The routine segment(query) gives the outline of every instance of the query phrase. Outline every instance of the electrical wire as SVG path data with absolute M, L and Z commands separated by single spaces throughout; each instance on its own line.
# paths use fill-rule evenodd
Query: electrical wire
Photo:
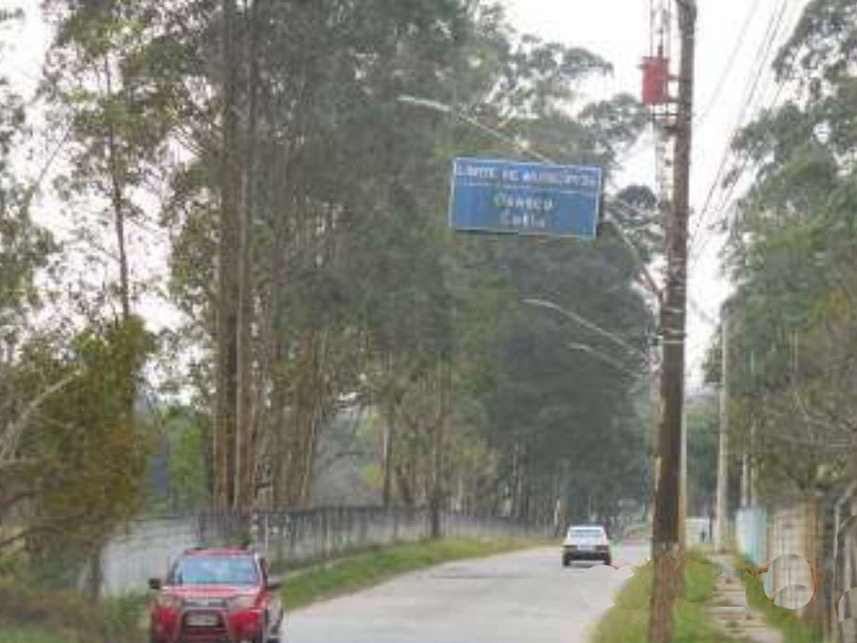
M 755 154 L 760 148 L 762 144 L 760 141 L 752 150 L 745 154 L 741 163 L 738 167 L 734 179 L 726 190 L 715 211 L 720 212 L 721 220 L 725 220 L 728 216 L 734 201 L 733 197 L 741 178 L 749 167 L 750 161 Z M 710 232 L 701 238 L 697 246 L 692 249 L 692 253 L 690 259 L 690 268 L 692 269 L 701 257 L 710 242 L 715 236 Z M 780 96 L 785 86 L 785 81 L 778 89 L 773 102 L 776 103 Z
M 719 95 L 731 73 L 733 67 L 737 59 L 737 55 L 741 49 L 742 44 L 757 12 L 761 4 L 761 0 L 754 0 L 747 15 L 733 47 L 727 62 L 704 109 L 699 114 L 695 119 L 694 126 L 700 126 L 715 105 Z
M 771 79 L 771 75 L 767 77 L 762 92 L 760 88 L 764 71 L 770 67 L 769 59 L 775 42 L 781 31 L 790 0 L 783 0 L 778 11 L 773 11 L 764 35 L 757 52 L 758 67 L 752 77 L 752 84 L 748 84 L 742 108 L 726 147 L 719 167 L 706 199 L 705 205 L 697 220 L 692 243 L 689 272 L 694 268 L 710 240 L 715 237 L 710 228 L 702 228 L 702 235 L 700 230 L 709 213 L 715 191 L 719 185 L 731 154 L 732 144 L 748 113 L 752 113 L 751 106 L 768 93 Z M 752 155 L 744 158 L 735 180 L 724 193 L 724 198 L 718 201 L 718 207 L 713 212 L 723 212 L 723 216 L 728 216 L 728 212 L 720 209 L 729 200 Z M 707 324 L 716 325 L 707 314 L 705 314 L 688 293 L 688 302 L 690 310 L 696 312 Z M 778 87 L 771 103 L 776 105 L 787 80 Z M 718 83 L 718 89 L 712 96 L 712 100 L 716 100 L 723 79 L 728 76 L 729 65 Z M 710 112 L 711 106 L 708 106 L 703 116 Z M 742 29 L 742 39 L 744 34 L 745 29 Z M 791 24 L 790 19 L 785 24 Z M 752 10 L 750 16 L 755 15 Z
M 764 143 L 759 140 L 754 147 L 745 154 L 743 159 L 736 171 L 734 178 L 728 187 L 726 187 L 714 211 L 720 213 L 719 217 L 721 222 L 725 221 L 728 216 L 734 201 L 733 197 L 742 177 L 748 168 L 752 159 Z M 695 245 L 692 249 L 690 260 L 690 268 L 692 269 L 703 253 L 711 239 L 717 237 L 709 230 L 703 231 L 703 235 L 695 239 Z M 778 103 L 784 90 L 793 77 L 796 71 L 796 65 L 794 60 L 788 72 L 781 80 L 777 81 L 777 88 L 771 100 L 763 109 L 769 109 Z
M 717 189 L 719 187 L 731 157 L 732 146 L 741 129 L 755 99 L 763 76 L 768 67 L 768 61 L 782 23 L 789 0 L 781 0 L 778 11 L 773 12 L 764 36 L 757 53 L 756 58 L 758 65 L 745 94 L 741 109 L 725 145 L 717 171 L 708 191 L 703 207 L 697 216 L 695 225 L 691 237 L 691 255 L 704 223 L 709 214 L 711 205 Z

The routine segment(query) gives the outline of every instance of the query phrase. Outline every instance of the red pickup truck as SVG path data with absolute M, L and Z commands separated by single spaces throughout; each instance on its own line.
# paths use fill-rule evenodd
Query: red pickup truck
M 255 553 L 242 549 L 193 549 L 186 552 L 176 561 L 165 580 L 151 579 L 148 586 L 157 592 L 150 610 L 150 643 L 273 643 L 279 641 L 283 615 L 282 604 L 278 596 L 279 583 L 271 579 L 266 561 Z

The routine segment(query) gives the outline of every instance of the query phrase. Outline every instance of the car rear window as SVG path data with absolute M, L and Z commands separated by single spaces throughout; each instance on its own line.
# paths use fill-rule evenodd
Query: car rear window
M 587 538 L 600 538 L 604 533 L 601 528 L 571 528 L 569 531 L 569 535 L 572 537 Z
M 177 585 L 253 585 L 258 583 L 258 572 L 254 560 L 249 557 L 218 557 L 190 556 L 179 560 L 173 573 L 173 583 Z

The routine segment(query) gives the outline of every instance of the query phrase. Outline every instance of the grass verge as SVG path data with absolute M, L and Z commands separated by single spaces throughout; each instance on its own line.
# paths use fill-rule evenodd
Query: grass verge
M 592 639 L 592 643 L 648 643 L 649 612 L 648 608 L 632 612 L 625 611 L 613 606 L 599 624 Z M 724 636 L 700 605 L 677 599 L 674 605 L 674 620 L 675 632 L 674 643 L 723 643 Z
M 399 545 L 341 559 L 301 571 L 287 578 L 282 594 L 287 611 L 302 607 L 317 601 L 353 592 L 373 586 L 398 575 L 457 560 L 481 558 L 536 546 L 543 543 L 531 541 L 509 540 L 483 540 L 461 539 Z
M 0 639 L 5 643 L 66 643 L 66 638 L 60 634 L 47 629 L 29 626 L 12 626 L 0 625 Z
M 783 636 L 783 643 L 822 643 L 827 639 L 809 623 L 801 619 L 795 611 L 776 606 L 766 595 L 762 579 L 745 571 L 740 574 L 746 587 L 748 606 L 763 615 L 767 624 L 781 632 Z
M 689 599 L 676 598 L 673 602 L 674 643 L 722 643 L 725 637 L 704 608 L 712 595 L 712 589 L 719 572 L 705 558 L 693 558 L 683 569 L 683 595 Z M 594 631 L 590 643 L 649 643 L 648 633 L 650 613 L 649 606 L 653 580 L 653 563 L 649 562 L 646 566 L 634 568 L 634 576 L 629 579 L 614 598 L 615 606 L 609 609 Z

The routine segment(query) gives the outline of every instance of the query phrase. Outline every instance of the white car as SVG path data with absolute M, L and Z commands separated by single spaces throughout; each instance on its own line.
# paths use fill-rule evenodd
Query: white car
M 572 525 L 568 530 L 562 549 L 562 565 L 567 567 L 575 560 L 600 560 L 606 565 L 612 565 L 612 559 L 609 541 L 605 528 L 600 525 Z

